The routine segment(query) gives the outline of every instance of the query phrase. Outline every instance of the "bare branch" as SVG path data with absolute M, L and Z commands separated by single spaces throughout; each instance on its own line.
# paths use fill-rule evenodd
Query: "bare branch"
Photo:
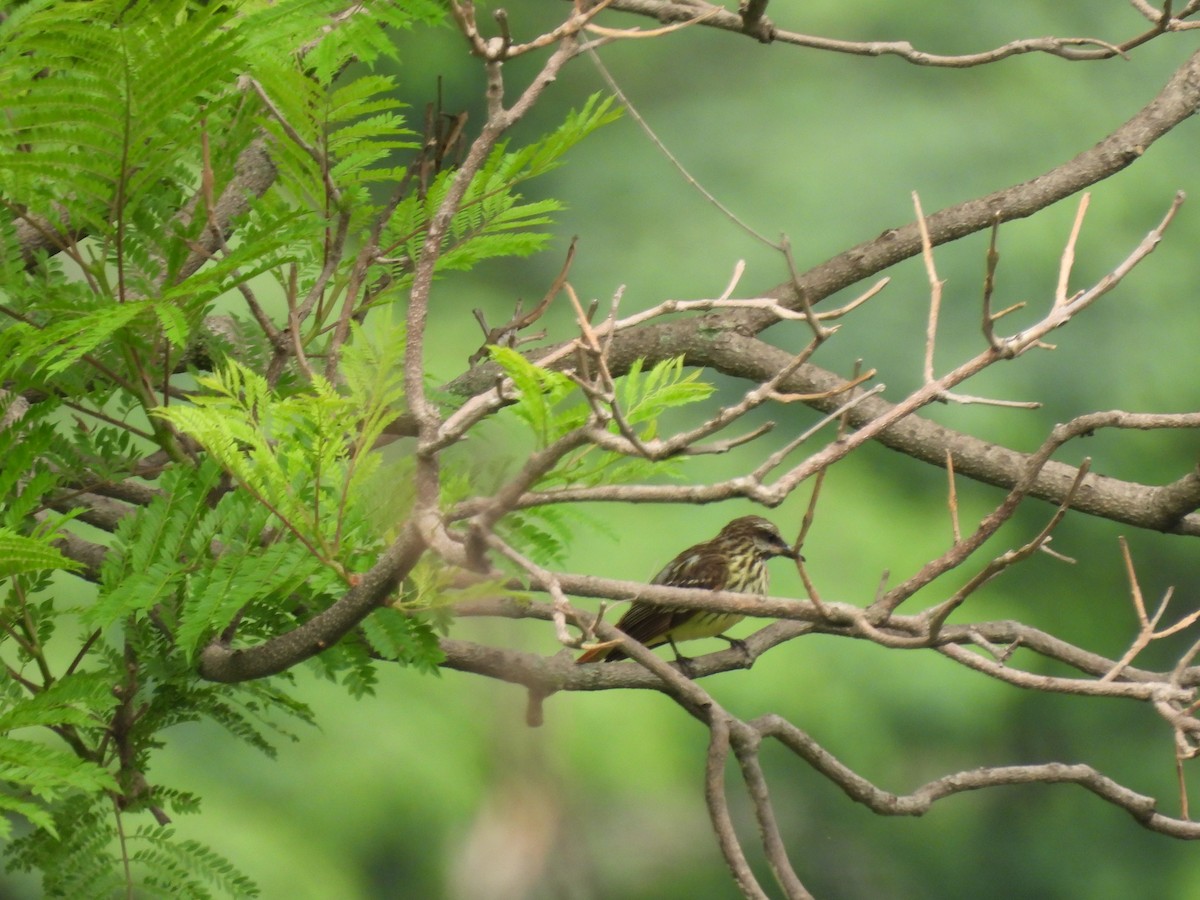
M 766 900 L 768 896 L 757 882 L 743 852 L 731 819 L 725 794 L 724 771 L 730 748 L 729 724 L 724 717 L 715 717 L 709 726 L 710 737 L 705 774 L 705 797 L 711 822 L 723 855 L 737 885 L 745 897 Z
M 936 635 L 951 612 L 964 602 L 966 598 L 1000 573 L 1026 559 L 1035 552 L 1043 548 L 1050 538 L 1051 533 L 1062 520 L 1090 467 L 1090 460 L 1085 459 L 1080 466 L 1071 490 L 1042 530 L 1032 539 L 1016 550 L 1010 550 L 992 560 L 946 601 L 936 608 L 929 611 L 930 633 Z M 956 541 L 956 548 L 962 544 L 961 539 Z
M 1103 775 L 1090 766 L 1049 763 L 1040 765 L 981 768 L 945 776 L 929 783 L 908 794 L 897 794 L 880 789 L 839 761 L 804 732 L 777 716 L 766 716 L 749 723 L 767 737 L 774 737 L 840 787 L 852 799 L 883 815 L 923 815 L 938 800 L 963 792 L 998 786 L 1037 783 L 1073 783 L 1085 788 L 1107 802 L 1126 810 L 1144 827 L 1150 830 L 1189 840 L 1200 839 L 1200 824 L 1163 815 L 1156 811 L 1157 801 L 1151 797 L 1139 794 Z
M 1061 258 L 1059 276 L 1054 302 L 1055 307 L 1066 305 L 1070 299 L 1067 294 L 1069 278 L 1074 262 L 1075 248 L 1082 225 L 1090 200 L 1090 192 L 1085 192 L 1081 196 L 1075 219 Z
M 758 820 L 761 841 L 769 863 L 776 878 L 788 898 L 811 898 L 811 894 L 803 887 L 792 866 L 774 812 L 766 779 L 759 760 L 759 748 L 762 738 L 757 730 L 737 720 L 732 727 L 731 742 Z
M 1156 630 L 1173 594 L 1173 586 L 1167 589 L 1160 604 L 1153 617 L 1148 617 L 1132 559 L 1127 543 L 1122 535 L 1119 540 L 1130 586 L 1131 597 L 1139 624 L 1139 632 L 1128 650 L 1101 679 L 1101 681 L 1114 681 L 1122 672 L 1152 641 L 1167 637 L 1191 626 L 1200 618 L 1200 609 L 1185 616 L 1173 625 L 1161 630 Z
M 1140 158 L 1152 144 L 1194 113 L 1200 103 L 1200 51 L 1179 68 L 1152 101 L 1107 137 L 1069 161 L 1026 182 L 936 212 L 926 217 L 930 241 L 935 247 L 1007 220 L 1025 217 L 1111 175 Z M 778 320 L 773 314 L 741 310 L 715 322 L 694 323 L 681 327 L 659 326 L 640 329 L 615 342 L 609 360 L 613 374 L 620 374 L 638 358 L 651 363 L 687 352 L 689 363 L 704 365 L 715 356 L 730 358 L 710 337 L 715 329 L 731 340 L 760 330 Z M 909 224 L 851 248 L 803 274 L 796 285 L 791 279 L 768 293 L 792 307 L 799 292 L 814 306 L 827 296 L 921 251 L 920 236 L 916 224 Z M 449 384 L 448 390 L 470 394 L 489 389 L 495 380 L 486 365 Z
M 927 384 L 935 381 L 934 366 L 934 349 L 943 288 L 944 282 L 938 277 L 935 264 L 927 225 L 918 194 L 914 191 L 912 195 L 921 242 L 922 256 L 930 289 L 930 304 L 926 335 L 926 345 L 924 361 L 924 379 Z
M 1090 37 L 1050 37 L 1019 39 L 984 52 L 960 55 L 940 55 L 917 50 L 908 41 L 846 41 L 783 30 L 762 19 L 756 22 L 756 27 L 748 29 L 743 15 L 718 8 L 718 12 L 699 21 L 701 25 L 727 31 L 750 34 L 760 41 L 780 43 L 824 51 L 870 57 L 893 55 L 915 65 L 960 68 L 989 64 L 1014 56 L 1029 53 L 1042 53 L 1073 61 L 1100 60 L 1124 55 L 1130 50 L 1166 32 L 1185 29 L 1188 25 L 1178 21 L 1191 12 L 1181 12 L 1178 18 L 1169 18 L 1156 12 L 1153 28 L 1117 44 Z M 678 21 L 695 17 L 695 4 L 673 0 L 613 0 L 610 9 L 639 14 L 665 22 Z
M 946 453 L 946 467 L 948 486 L 947 504 L 951 520 L 952 537 L 955 544 L 961 543 L 962 538 L 958 510 L 957 493 L 952 452 L 947 448 Z

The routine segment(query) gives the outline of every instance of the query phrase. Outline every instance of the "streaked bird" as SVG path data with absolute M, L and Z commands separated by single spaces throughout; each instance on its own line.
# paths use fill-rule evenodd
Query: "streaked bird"
M 784 539 L 774 524 L 761 516 L 745 516 L 729 522 L 715 538 L 686 549 L 671 561 L 650 583 L 657 585 L 723 590 L 766 595 L 769 579 L 766 561 L 775 556 L 803 559 Z M 675 642 L 710 637 L 719 637 L 732 642 L 722 634 L 745 617 L 738 614 L 700 610 L 673 610 L 636 600 L 617 623 L 617 628 L 651 648 L 669 643 L 679 659 L 683 659 Z M 600 645 L 579 656 L 577 663 L 621 660 L 627 657 L 620 647 Z

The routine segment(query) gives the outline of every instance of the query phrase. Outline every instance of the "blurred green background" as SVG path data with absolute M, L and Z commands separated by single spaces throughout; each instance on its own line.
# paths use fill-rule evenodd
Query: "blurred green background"
M 273 898 L 724 898 L 736 895 L 708 826 L 702 792 L 706 730 L 653 692 L 558 695 L 547 701 L 545 727 L 526 729 L 521 689 L 454 671 L 435 678 L 385 669 L 377 696 L 358 702 L 304 671 L 298 677 L 322 724 L 267 760 L 210 726 L 176 728 L 148 777 L 204 796 L 203 812 L 176 825 L 234 860 Z M 1194 31 L 1160 39 L 1122 59 L 1080 64 L 1035 54 L 963 71 L 815 52 L 694 28 L 659 39 L 621 41 L 600 51 L 621 86 L 695 178 L 764 235 L 788 234 L 801 270 L 912 218 L 912 190 L 928 212 L 1035 176 L 1089 147 L 1142 107 L 1195 47 Z M 960 768 L 1055 761 L 1089 763 L 1179 814 L 1171 733 L 1153 711 L 1133 703 L 1029 694 L 979 677 L 929 652 L 898 652 L 844 639 L 808 637 L 772 651 L 750 670 L 710 678 L 704 685 L 735 715 L 782 714 L 878 786 L 901 793 Z M 883 819 L 866 810 L 777 746 L 763 752 L 782 828 L 799 876 L 819 898 L 1188 898 L 1200 896 L 1200 848 L 1143 831 L 1128 815 L 1071 786 L 994 789 L 941 801 L 922 819 Z M 458 375 L 481 340 L 469 310 L 503 322 L 518 297 L 536 302 L 557 272 L 572 234 L 580 238 L 571 280 L 583 298 L 606 302 L 623 284 L 625 313 L 663 301 L 719 295 L 740 258 L 748 264 L 738 295 L 749 296 L 787 279 L 780 256 L 748 237 L 697 195 L 627 117 L 592 137 L 527 193 L 566 201 L 552 249 L 535 258 L 446 278 L 433 300 L 431 371 L 440 380 Z M 1054 338 L 1060 347 L 996 367 L 962 388 L 967 393 L 1044 403 L 1038 411 L 940 405 L 922 414 L 975 435 L 1031 451 L 1055 423 L 1095 409 L 1195 410 L 1200 212 L 1186 204 L 1162 246 L 1110 296 Z M 1175 586 L 1172 620 L 1197 607 L 1196 550 L 1185 541 L 1069 514 L 1053 543 L 1074 565 L 1040 554 L 974 595 L 954 620 L 1019 619 L 1098 652 L 1119 657 L 1136 630 L 1116 537 L 1126 535 L 1148 600 Z M 871 446 L 831 469 L 805 555 L 824 599 L 867 605 L 886 571 L 894 584 L 950 545 L 945 473 Z M 907 40 L 932 53 L 973 53 L 1020 37 L 1089 35 L 1117 42 L 1147 27 L 1128 2 L 919 4 L 777 0 L 768 11 L 781 28 L 843 39 Z M 1110 269 L 1158 222 L 1176 190 L 1200 190 L 1196 122 L 1188 122 L 1093 194 L 1071 285 L 1084 288 Z M 737 502 L 699 509 L 595 507 L 583 511 L 604 527 L 579 526 L 568 564 L 572 571 L 645 580 L 673 555 L 751 507 Z M 890 270 L 891 286 L 846 323 L 815 361 L 845 374 L 860 357 L 896 401 L 919 383 L 929 289 L 919 259 Z M 1006 326 L 1014 330 L 1049 305 L 1075 201 L 1002 228 L 996 306 L 1029 302 Z M 468 109 L 478 129 L 483 76 L 450 29 L 403 37 L 406 95 L 418 115 L 441 79 L 447 110 Z M 1192 433 L 1102 434 L 1063 448 L 1065 462 L 1091 455 L 1095 472 L 1152 483 L 1173 481 L 1197 463 Z M 936 251 L 946 286 L 937 361 L 942 372 L 978 351 L 985 234 Z M 511 138 L 516 143 L 551 128 L 604 84 L 584 57 L 575 61 Z M 688 465 L 688 479 L 703 483 L 750 469 L 763 453 L 817 420 L 811 411 L 793 406 L 768 411 L 780 425 L 769 438 L 737 453 Z M 452 634 L 554 654 L 558 648 L 546 623 L 459 622 Z M 1052 510 L 1032 500 L 980 555 L 979 563 L 1033 537 Z M 517 0 L 506 7 L 518 38 L 554 23 L 567 5 Z M 959 480 L 960 515 L 969 529 L 1001 499 L 1002 491 Z M 734 766 L 728 778 L 743 839 L 753 856 L 756 831 Z M 794 534 L 809 493 L 804 487 L 769 517 Z M 784 348 L 804 345 L 806 328 L 785 322 L 765 334 Z M 1150 648 L 1140 663 L 1166 665 L 1194 635 Z M 976 570 L 968 566 L 916 598 L 932 605 Z M 777 563 L 772 594 L 803 596 L 796 574 Z M 572 333 L 565 303 L 544 318 L 553 340 Z M 532 69 L 524 59 L 504 66 L 512 99 Z M 502 427 L 488 447 L 471 451 L 506 456 Z M 27 882 L 7 881 L 4 896 L 33 895 Z M 743 387 L 717 378 L 723 400 L 739 397 Z M 603 21 L 614 27 L 654 24 L 614 14 Z M 1014 664 L 1041 665 L 1018 652 Z

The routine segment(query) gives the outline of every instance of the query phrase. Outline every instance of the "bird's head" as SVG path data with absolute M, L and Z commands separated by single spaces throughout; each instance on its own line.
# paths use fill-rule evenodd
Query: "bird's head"
M 750 545 L 758 556 L 765 559 L 776 556 L 782 556 L 794 559 L 803 559 L 787 542 L 773 523 L 760 516 L 753 515 L 738 518 L 727 524 L 720 533 L 717 539 L 734 543 L 742 543 Z

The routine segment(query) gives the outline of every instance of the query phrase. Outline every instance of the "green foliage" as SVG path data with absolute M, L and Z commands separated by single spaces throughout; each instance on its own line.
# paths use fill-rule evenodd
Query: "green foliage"
M 56 385 L 74 397 L 93 392 L 79 389 L 79 361 L 109 373 L 128 364 L 129 354 L 154 356 L 156 345 L 182 347 L 206 305 L 223 289 L 218 278 L 199 279 L 168 303 L 155 298 L 170 284 L 205 222 L 201 214 L 185 220 L 177 212 L 195 192 L 196 173 L 206 165 L 199 135 L 207 139 L 210 176 L 217 191 L 233 177 L 233 162 L 253 137 L 253 121 L 233 86 L 244 65 L 242 29 L 230 3 L 198 8 L 184 2 L 131 3 L 99 1 L 84 8 L 50 1 L 19 6 L 0 28 L 0 77 L 7 113 L 0 125 L 0 192 L 9 208 L 35 223 L 69 220 L 89 241 L 66 249 L 75 271 L 69 276 L 56 259 L 27 274 L 20 254 L 6 253 L 0 283 L 9 306 L 21 315 L 0 331 L 0 377 L 23 385 Z
M 256 885 L 223 856 L 193 840 L 176 840 L 173 828 L 140 826 L 130 838 L 133 862 L 143 867 L 147 873 L 143 886 L 150 891 L 159 890 L 164 897 L 189 896 L 208 899 L 212 894 L 205 885 L 211 885 L 229 897 L 257 897 L 260 893 Z M 201 877 L 193 878 L 191 873 L 196 873 Z
M 616 119 L 620 113 L 608 98 L 593 95 L 579 111 L 571 111 L 563 125 L 531 144 L 511 152 L 505 142 L 498 143 L 468 186 L 462 203 L 452 219 L 436 265 L 438 271 L 466 270 L 489 258 L 505 256 L 527 256 L 543 248 L 550 236 L 536 229 L 550 222 L 550 214 L 562 207 L 556 200 L 526 202 L 513 188 L 523 182 L 558 167 L 564 153 L 597 128 Z M 428 224 L 444 200 L 457 173 L 450 171 L 440 173 L 424 196 L 413 195 L 399 204 L 384 233 L 388 255 L 403 260 L 396 272 L 401 278 L 414 267 L 422 249 Z
M 6 733 L 15 729 L 38 726 L 70 725 L 80 727 L 94 727 L 98 721 L 95 714 L 110 710 L 116 701 L 112 694 L 111 686 L 100 673 L 75 673 L 58 680 L 39 693 L 26 697 L 6 708 L 0 716 L 0 729 Z
M 6 463 L 0 469 L 0 511 L 4 515 L 2 520 L 10 529 L 18 530 L 31 514 L 40 508 L 44 497 L 58 483 L 58 477 L 48 463 L 46 457 L 55 442 L 55 431 L 48 423 L 38 420 L 47 414 L 43 409 L 40 415 L 32 411 L 21 422 L 0 430 L 0 456 Z
M 336 603 L 393 538 L 410 505 L 412 460 L 378 452 L 388 426 L 404 414 L 405 335 L 388 306 L 402 304 L 427 234 L 458 173 L 428 170 L 424 136 L 412 130 L 398 92 L 395 30 L 434 26 L 446 18 L 445 4 L 434 0 L 380 1 L 347 16 L 343 0 L 94 0 L 6 3 L 0 43 L 0 387 L 0 651 L 8 676 L 0 685 L 0 826 L 11 868 L 40 871 L 47 896 L 252 896 L 255 888 L 221 856 L 145 819 L 197 811 L 196 795 L 150 781 L 154 755 L 172 726 L 209 720 L 264 754 L 296 736 L 282 724 L 313 721 L 286 674 L 241 685 L 204 684 L 196 675 L 198 659 L 214 640 L 249 646 L 274 638 Z M 617 115 L 598 95 L 533 143 L 493 147 L 450 220 L 436 270 L 446 273 L 541 249 L 557 201 L 522 197 L 523 183 L 556 168 L 569 148 Z M 440 565 L 422 559 L 391 602 L 310 664 L 356 697 L 372 692 L 381 660 L 436 675 L 453 603 L 501 591 L 494 581 L 461 589 Z M 521 415 L 547 441 L 586 411 L 558 408 L 573 387 L 511 362 L 529 394 Z M 539 560 L 557 556 L 568 537 L 559 514 L 530 512 L 503 524 Z M 241 180 L 265 151 L 271 176 L 249 196 Z M 443 502 L 451 504 L 466 475 L 447 469 Z M 247 200 L 247 212 L 219 222 L 229 197 Z M 22 244 L 31 229 L 45 240 L 31 254 Z
M 682 357 L 656 364 L 649 372 L 643 372 L 642 360 L 635 361 L 622 381 L 621 402 L 627 421 L 632 425 L 644 425 L 638 435 L 643 441 L 656 437 L 656 423 L 659 417 L 669 409 L 701 401 L 713 393 L 714 387 L 699 380 L 700 371 L 685 371 Z
M 409 618 L 399 611 L 390 607 L 383 607 L 374 612 L 363 622 L 363 634 L 374 653 L 386 660 L 402 661 L 418 658 L 437 659 L 439 655 L 435 634 L 428 627 L 421 632 L 414 632 L 409 623 Z M 422 654 L 414 653 L 414 638 L 424 644 Z M 436 666 L 426 665 L 430 673 L 438 673 Z
M 641 441 L 649 441 L 657 436 L 659 419 L 671 410 L 700 402 L 713 394 L 714 386 L 702 381 L 700 370 L 685 371 L 682 357 L 657 363 L 645 373 L 640 360 L 634 363 L 625 377 L 620 380 L 619 401 L 628 423 Z M 681 472 L 682 457 L 656 463 L 641 457 L 623 456 L 588 446 L 568 459 L 556 472 L 561 483 L 589 485 L 604 483 L 626 483 L 653 477 L 677 477 Z M 616 426 L 610 423 L 610 430 L 616 430 Z
M 32 365 L 32 374 L 54 375 L 62 372 L 75 364 L 101 344 L 112 341 L 117 332 L 130 326 L 149 305 L 140 303 L 127 303 L 121 305 L 105 306 L 41 329 L 19 323 L 4 332 L 0 350 L 8 365 L 15 368 Z
M 72 752 L 49 747 L 40 742 L 0 737 L 0 776 L 13 793 L 0 793 L 0 807 L 22 814 L 33 824 L 57 836 L 57 829 L 48 809 L 51 803 L 69 796 L 76 791 L 94 793 L 117 789 L 112 774 L 93 763 L 81 759 Z M 12 711 L 12 717 L 20 721 L 23 710 Z M 4 819 L 5 838 L 11 830 L 11 824 Z M 37 803 L 26 799 L 31 795 L 38 798 Z M 32 721 L 28 724 L 51 724 Z
M 111 863 L 115 854 L 126 855 L 131 869 L 139 874 L 139 896 L 210 898 L 214 896 L 253 897 L 260 893 L 252 881 L 220 854 L 192 840 L 178 840 L 172 828 L 142 824 L 126 832 L 118 830 L 108 798 L 101 796 L 97 801 L 78 797 L 64 804 L 50 827 L 24 835 L 10 844 L 9 868 L 27 871 L 37 869 L 44 873 L 43 888 L 46 897 L 83 898 L 108 898 L 127 893 L 124 876 Z M 212 887 L 221 892 L 215 896 Z
M 179 147 L 195 147 L 200 121 L 209 114 L 221 117 L 235 95 L 222 87 L 233 83 L 240 61 L 241 38 L 228 4 L 215 4 L 201 11 L 179 2 L 129 4 L 102 0 L 75 14 L 65 13 L 61 3 L 35 3 L 16 9 L 0 34 L 0 70 L 8 112 L 0 136 L 0 165 L 3 196 L 19 199 L 37 214 L 50 216 L 61 203 L 73 221 L 86 222 L 89 230 L 108 231 L 141 244 L 121 246 L 121 252 L 139 256 L 167 249 L 154 236 L 167 234 L 168 199 L 187 178 Z
M 7 528 L 0 527 L 0 579 L 19 574 L 59 568 L 67 570 L 79 569 L 79 564 L 63 556 L 61 552 L 44 541 L 18 534 Z
M 586 424 L 592 411 L 576 383 L 565 374 L 538 366 L 513 349 L 495 346 L 489 348 L 492 357 L 519 392 L 517 398 L 501 415 L 516 418 L 541 449 Z M 655 439 L 662 416 L 707 399 L 715 388 L 701 380 L 701 372 L 685 370 L 682 358 L 663 361 L 645 370 L 640 360 L 634 363 L 627 375 L 616 380 L 613 404 L 641 442 Z M 603 450 L 589 443 L 568 454 L 534 483 L 539 490 L 648 480 L 681 475 L 683 457 L 657 460 Z M 601 529 L 603 523 L 592 517 L 585 518 L 565 506 L 545 505 L 507 513 L 497 527 L 501 535 L 541 565 L 561 565 L 579 524 Z M 615 434 L 619 426 L 610 419 L 606 427 Z
M 310 390 L 281 396 L 271 390 L 265 378 L 234 361 L 212 376 L 198 376 L 198 385 L 206 392 L 193 395 L 191 405 L 172 405 L 153 412 L 193 438 L 272 516 L 266 527 L 284 529 L 297 538 L 301 549 L 342 577 L 379 545 L 372 532 L 368 507 L 373 498 L 363 489 L 381 465 L 380 455 L 371 452 L 384 427 L 402 411 L 403 387 L 398 364 L 405 350 L 401 331 L 386 334 L 374 345 L 360 329 L 355 329 L 356 338 L 343 355 L 343 372 L 348 390 L 340 392 L 322 377 L 313 375 Z M 300 559 L 281 556 L 268 567 L 274 575 L 300 564 Z
M 579 398 L 577 385 L 565 375 L 538 366 L 510 348 L 492 347 L 490 353 L 519 391 L 519 398 L 508 410 L 528 427 L 543 447 L 585 424 L 591 408 Z M 645 372 L 640 361 L 635 362 L 627 375 L 617 380 L 615 404 L 640 441 L 648 441 L 656 437 L 659 419 L 669 411 L 702 401 L 712 394 L 714 387 L 700 380 L 700 371 L 686 371 L 681 358 L 662 361 Z M 602 450 L 592 445 L 586 445 L 578 451 L 568 455 L 538 482 L 544 487 L 617 483 L 679 473 L 679 460 L 671 459 L 659 462 Z M 538 540 L 538 544 L 549 550 L 550 540 Z M 616 434 L 618 426 L 610 420 L 608 429 Z
M 112 865 L 111 847 L 118 837 L 115 823 L 103 808 L 106 798 L 76 796 L 61 804 L 55 812 L 52 827 L 34 831 L 15 840 L 8 847 L 8 867 L 13 870 L 29 871 L 37 870 L 43 873 L 43 893 L 49 897 L 109 897 L 121 892 L 122 878 Z
M 586 411 L 575 396 L 575 405 L 566 411 L 554 409 L 577 390 L 575 383 L 565 374 L 538 366 L 513 349 L 497 346 L 489 347 L 492 358 L 512 381 L 519 393 L 517 401 L 511 408 L 512 412 L 526 424 L 537 440 L 540 447 L 544 447 L 571 430 L 582 425 L 586 417 Z

